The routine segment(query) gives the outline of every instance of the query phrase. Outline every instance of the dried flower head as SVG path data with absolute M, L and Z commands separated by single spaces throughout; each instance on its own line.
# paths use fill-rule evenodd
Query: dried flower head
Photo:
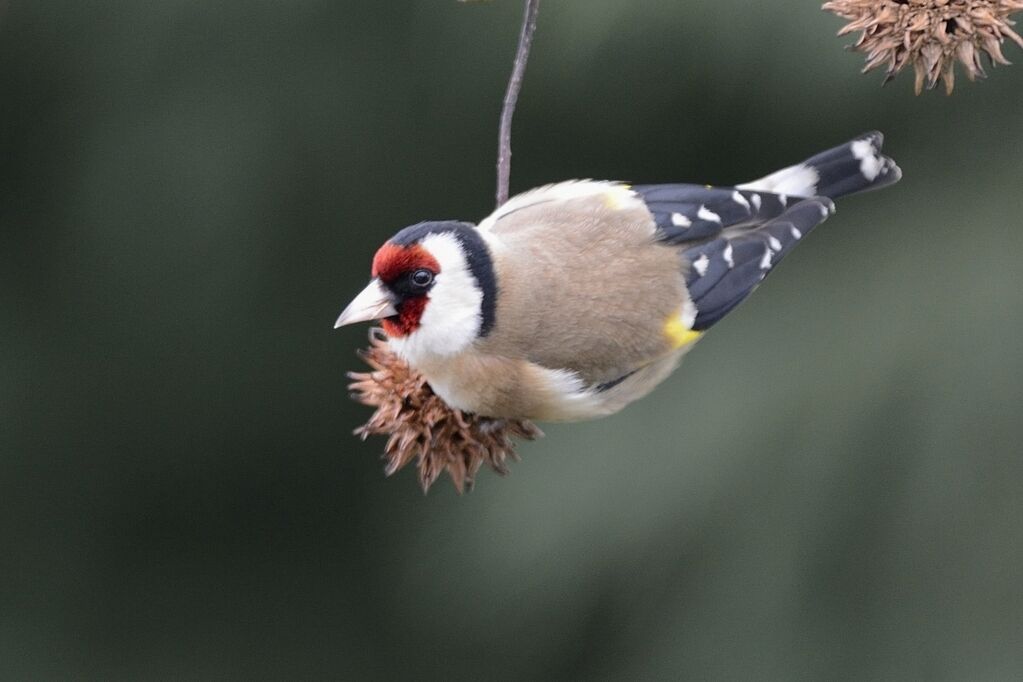
M 353 400 L 377 408 L 369 421 L 354 432 L 364 439 L 371 435 L 390 435 L 384 454 L 386 475 L 390 476 L 416 458 L 420 484 L 425 493 L 446 468 L 459 494 L 472 486 L 478 469 L 485 463 L 502 475 L 508 473 L 507 460 L 517 460 L 513 437 L 532 440 L 544 435 L 534 424 L 524 420 L 493 419 L 463 412 L 449 406 L 433 392 L 422 375 L 412 369 L 389 349 L 386 336 L 379 328 L 370 331 L 370 347 L 358 353 L 374 371 L 363 373 L 349 372 Z
M 863 72 L 886 66 L 885 84 L 910 63 L 915 71 L 915 90 L 918 95 L 926 84 L 929 89 L 935 86 L 940 78 L 944 82 L 947 94 L 951 94 L 955 80 L 954 65 L 958 59 L 970 80 L 986 76 L 981 60 L 984 54 L 992 64 L 1010 64 L 1001 52 L 1001 44 L 1007 36 L 1023 48 L 1023 39 L 1011 28 L 1014 24 L 1008 16 L 1023 9 L 1023 0 L 832 0 L 823 4 L 824 9 L 851 21 L 839 31 L 840 35 L 862 30 L 862 34 L 852 48 L 867 54 Z

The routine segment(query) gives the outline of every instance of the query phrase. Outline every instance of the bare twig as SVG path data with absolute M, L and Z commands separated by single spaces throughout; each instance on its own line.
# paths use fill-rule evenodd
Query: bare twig
M 524 17 L 520 33 L 517 52 L 505 96 L 500 121 L 499 144 L 497 167 L 497 206 L 501 205 L 507 201 L 509 193 L 511 154 L 511 125 L 527 62 L 536 26 L 539 0 L 526 0 Z

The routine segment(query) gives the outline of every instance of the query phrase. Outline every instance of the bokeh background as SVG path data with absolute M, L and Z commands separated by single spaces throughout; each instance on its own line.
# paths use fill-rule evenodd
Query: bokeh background
M 160 0 L 9 0 L 0 25 L 0 656 L 3 679 L 510 679 L 1007 680 L 1023 678 L 1023 244 L 1022 67 L 998 68 L 986 83 L 915 98 L 906 75 L 883 89 L 834 34 L 842 23 L 812 2 L 559 0 L 545 2 L 515 128 L 513 191 L 574 177 L 731 183 L 748 180 L 877 127 L 906 173 L 896 188 L 842 201 L 837 214 L 788 258 L 751 300 L 719 325 L 654 396 L 603 422 L 548 427 L 506 479 L 483 472 L 474 493 L 459 497 L 444 479 L 424 498 L 411 471 L 383 478 L 378 439 L 363 444 L 350 433 L 369 413 L 347 399 L 346 378 L 366 329 L 331 330 L 340 308 L 364 285 L 375 246 L 400 227 L 427 218 L 479 219 L 492 209 L 497 118 L 521 15 L 519 0 L 466 5 L 450 0 Z

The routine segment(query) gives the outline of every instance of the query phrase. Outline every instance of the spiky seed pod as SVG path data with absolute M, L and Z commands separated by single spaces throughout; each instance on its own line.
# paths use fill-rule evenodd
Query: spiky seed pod
M 447 471 L 459 493 L 472 487 L 476 474 L 484 462 L 501 475 L 508 473 L 508 460 L 518 460 L 513 438 L 533 440 L 542 436 L 542 432 L 529 421 L 497 419 L 482 417 L 451 408 L 431 390 L 423 376 L 412 369 L 388 347 L 386 335 L 379 328 L 370 331 L 370 346 L 358 354 L 374 371 L 362 373 L 349 372 L 351 397 L 360 403 L 377 408 L 369 421 L 354 432 L 364 440 L 371 435 L 389 435 L 384 454 L 386 476 L 392 475 L 414 459 L 417 465 L 420 485 L 426 493 L 443 471 Z
M 960 61 L 970 81 L 986 76 L 981 59 L 985 54 L 992 64 L 1010 64 L 1001 51 L 1001 45 L 1007 37 L 1023 48 L 1023 39 L 1011 27 L 1015 24 L 1008 16 L 1023 9 L 1023 0 L 832 0 L 823 4 L 822 8 L 851 21 L 839 31 L 839 36 L 861 30 L 861 35 L 852 48 L 866 54 L 865 72 L 885 66 L 885 84 L 911 63 L 915 72 L 915 92 L 919 95 L 925 85 L 931 90 L 942 79 L 947 94 L 952 94 L 955 82 L 954 62 Z

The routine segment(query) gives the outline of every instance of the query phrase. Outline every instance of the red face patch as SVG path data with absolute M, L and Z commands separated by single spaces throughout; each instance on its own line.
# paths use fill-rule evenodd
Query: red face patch
M 401 337 L 410 334 L 418 329 L 424 311 L 429 298 L 425 296 L 409 298 L 402 302 L 399 307 L 399 315 L 381 320 L 382 327 L 387 335 L 391 337 Z
M 388 283 L 392 282 L 405 273 L 418 269 L 427 269 L 436 274 L 441 271 L 439 265 L 435 258 L 424 248 L 418 244 L 403 246 L 387 243 L 378 250 L 373 260 L 372 269 L 372 276 L 380 278 L 383 282 Z
M 439 262 L 424 248 L 417 243 L 407 246 L 386 243 L 379 249 L 374 258 L 372 266 L 372 276 L 377 277 L 387 286 L 395 283 L 404 276 L 419 269 L 427 269 L 435 274 L 440 272 Z M 381 320 L 386 335 L 393 337 L 402 337 L 414 332 L 420 325 L 421 319 L 429 298 L 427 294 L 402 296 L 397 303 L 398 315 Z

